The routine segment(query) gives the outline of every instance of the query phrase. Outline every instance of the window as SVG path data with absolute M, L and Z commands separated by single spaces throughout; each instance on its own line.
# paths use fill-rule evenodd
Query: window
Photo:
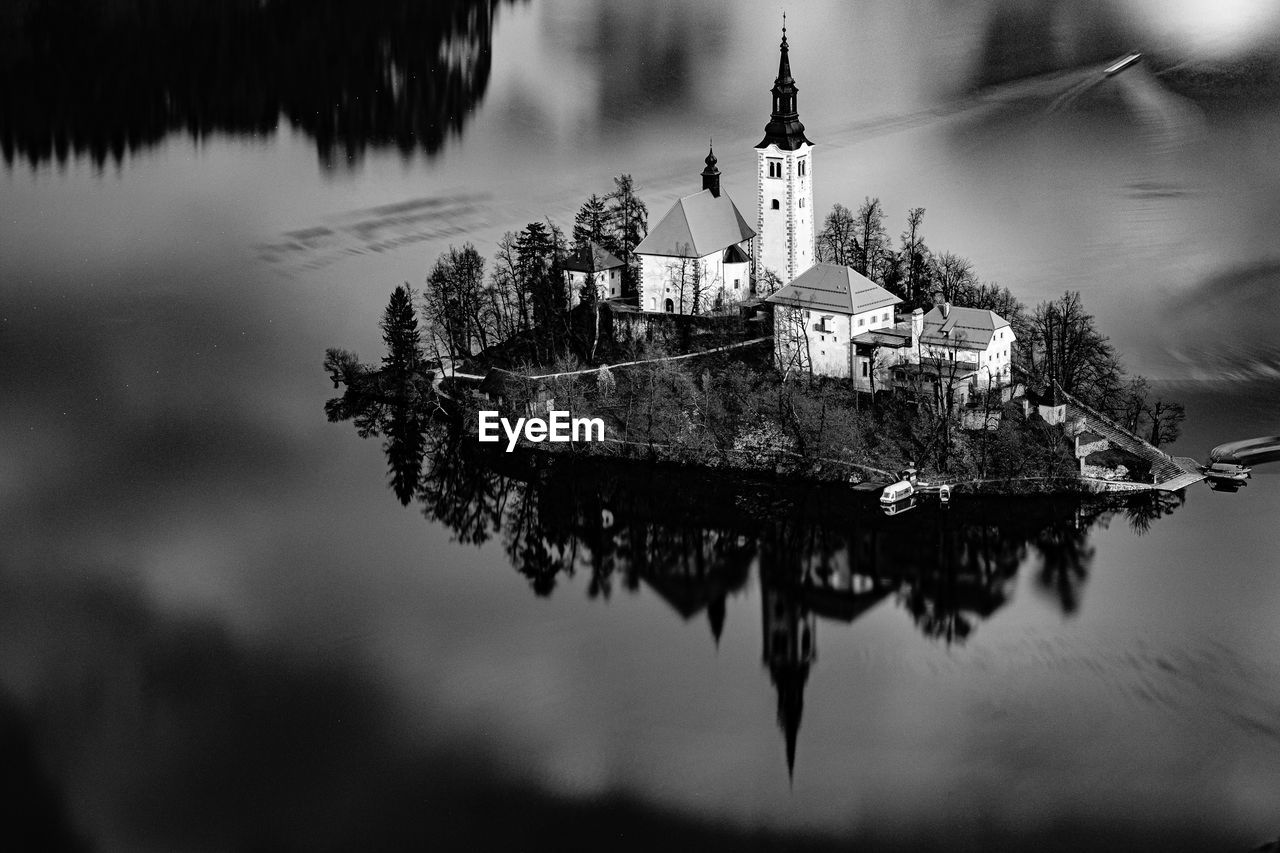
M 889 312 L 885 312 L 882 319 L 885 323 L 890 321 L 890 316 Z
M 865 325 L 865 318 L 859 316 L 858 321 L 858 326 L 861 327 Z
M 797 165 L 798 175 L 802 177 L 806 175 L 806 160 L 802 158 L 797 161 Z
M 773 199 L 771 203 L 771 209 L 776 210 L 780 210 L 780 204 L 778 199 Z
M 735 290 L 739 289 L 740 287 L 740 279 L 735 278 L 733 286 Z
M 863 378 L 867 378 L 869 374 L 869 366 L 867 361 L 863 360 L 861 363 L 861 374 Z
M 805 205 L 805 200 L 802 196 L 799 200 L 799 207 L 804 209 Z
M 781 159 L 771 158 L 768 161 L 768 178 L 780 178 L 783 176 L 782 161 Z

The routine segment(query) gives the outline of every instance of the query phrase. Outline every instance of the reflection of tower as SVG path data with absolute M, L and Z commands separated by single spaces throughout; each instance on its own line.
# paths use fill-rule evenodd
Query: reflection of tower
M 799 603 L 794 596 L 766 585 L 763 590 L 763 660 L 770 670 L 771 679 L 778 692 L 778 722 L 785 735 L 789 777 L 794 771 L 796 742 L 803 709 L 803 694 L 811 664 L 816 658 L 816 617 Z
M 774 270 L 786 284 L 814 263 L 815 242 L 812 171 L 812 146 L 798 117 L 797 88 L 791 74 L 785 24 L 784 23 L 778 73 L 772 90 L 772 111 L 764 139 L 756 146 L 758 162 L 757 227 L 759 246 L 756 259 L 756 274 L 761 276 L 766 269 Z

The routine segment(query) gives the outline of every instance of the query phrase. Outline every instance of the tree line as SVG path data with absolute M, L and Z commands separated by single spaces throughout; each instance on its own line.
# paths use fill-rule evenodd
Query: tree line
M 573 251 L 597 243 L 626 262 L 622 273 L 624 292 L 634 292 L 639 273 L 633 250 L 648 233 L 648 208 L 637 194 L 632 176 L 624 174 L 614 178 L 614 189 L 602 197 L 593 193 L 578 211 L 570 236 L 550 220 L 529 223 L 522 231 L 504 233 L 490 265 L 471 242 L 459 248 L 451 246 L 437 258 L 426 278 L 422 302 L 427 347 L 437 355 L 461 360 L 500 344 L 521 349 L 521 358 L 540 364 L 549 364 L 571 348 L 594 349 L 594 341 L 583 341 L 584 334 L 573 328 L 569 314 L 571 303 L 580 302 L 591 315 L 597 310 L 598 293 L 591 280 L 575 300 L 566 287 L 565 263 Z M 598 324 L 589 324 L 598 336 Z

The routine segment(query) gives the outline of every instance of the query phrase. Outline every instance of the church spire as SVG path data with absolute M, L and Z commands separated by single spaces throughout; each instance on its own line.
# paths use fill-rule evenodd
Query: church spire
M 713 196 L 718 198 L 720 195 L 720 172 L 717 167 L 717 159 L 714 154 L 713 147 L 709 143 L 709 152 L 704 162 L 706 166 L 702 173 L 702 186 L 703 190 L 710 190 Z
M 789 46 L 787 38 L 784 14 L 778 71 L 772 91 L 772 117 L 765 130 L 766 135 L 763 141 L 755 147 L 762 148 L 774 143 L 783 151 L 796 150 L 802 144 L 813 144 L 805 137 L 804 126 L 798 118 L 797 89 L 791 71 L 789 59 Z

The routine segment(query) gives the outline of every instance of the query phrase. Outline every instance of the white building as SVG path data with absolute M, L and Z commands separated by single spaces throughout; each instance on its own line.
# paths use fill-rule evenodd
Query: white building
M 702 191 L 678 200 L 634 251 L 641 261 L 639 308 L 648 311 L 688 314 L 700 314 L 723 309 L 751 296 L 750 245 L 756 234 L 727 193 L 722 193 L 714 153 L 708 153 Z
M 568 280 L 570 307 L 578 305 L 588 281 L 592 281 L 596 286 L 597 299 L 601 301 L 622 296 L 622 272 L 626 264 L 593 240 L 586 246 L 581 246 L 565 261 L 564 266 Z
M 893 331 L 895 323 L 894 306 L 903 300 L 848 266 L 820 263 L 812 266 L 793 281 L 765 300 L 775 306 L 774 337 L 776 354 L 781 365 L 789 365 L 821 375 L 843 378 L 867 378 L 873 366 L 867 353 L 859 353 L 855 338 L 879 330 Z
M 942 301 L 928 312 L 913 316 L 913 323 L 918 324 L 916 352 L 912 359 L 923 365 L 934 365 L 951 375 L 958 374 L 975 384 L 979 390 L 1010 384 L 1011 352 L 1015 338 L 1009 322 L 990 310 L 955 306 Z
M 899 324 L 892 335 L 875 339 L 870 336 L 856 342 L 863 348 L 874 352 L 877 364 L 891 372 L 892 385 L 926 391 L 940 400 L 949 395 L 953 403 L 963 406 L 974 394 L 997 390 L 1006 395 L 1013 384 L 1011 373 L 1011 354 L 1015 337 L 1008 321 L 990 310 L 956 306 L 941 301 L 928 312 L 916 308 L 908 323 Z M 883 379 L 877 378 L 877 388 L 889 387 Z
M 757 158 L 757 276 L 763 275 L 766 269 L 775 271 L 783 282 L 790 282 L 813 265 L 816 258 L 815 228 L 813 204 L 813 164 L 812 145 L 798 116 L 795 80 L 791 76 L 786 29 L 784 24 L 778 74 L 772 89 L 772 114 L 765 130 L 765 138 L 756 146 Z

